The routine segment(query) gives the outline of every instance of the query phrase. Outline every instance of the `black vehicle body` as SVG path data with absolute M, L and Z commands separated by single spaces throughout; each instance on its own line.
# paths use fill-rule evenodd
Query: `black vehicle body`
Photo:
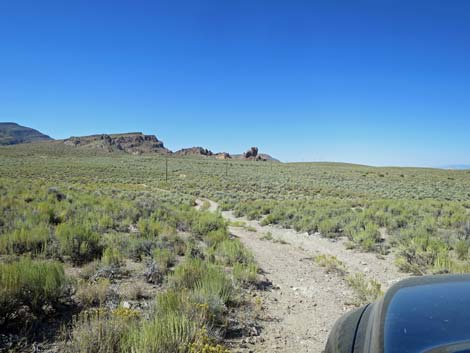
M 343 316 L 335 324 L 331 332 L 324 353 L 470 353 L 470 275 L 440 275 L 432 276 L 416 277 L 404 280 L 396 284 L 389 289 L 383 298 L 376 302 L 358 309 Z

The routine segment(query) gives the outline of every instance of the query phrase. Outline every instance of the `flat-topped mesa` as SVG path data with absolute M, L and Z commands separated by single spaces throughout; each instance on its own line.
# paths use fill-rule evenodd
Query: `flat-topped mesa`
M 71 137 L 68 139 L 64 140 L 64 144 L 71 146 L 102 149 L 106 150 L 110 152 L 115 151 L 122 151 L 133 154 L 152 153 L 168 154 L 172 152 L 165 148 L 163 142 L 157 139 L 156 135 L 145 135 L 140 132 L 131 132 L 133 133 L 110 134 L 102 134 L 77 137 Z

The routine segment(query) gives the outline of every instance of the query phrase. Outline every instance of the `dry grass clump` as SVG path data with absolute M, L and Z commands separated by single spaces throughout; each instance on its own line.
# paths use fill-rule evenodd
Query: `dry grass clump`
M 111 283 L 109 279 L 103 278 L 99 278 L 96 282 L 80 281 L 76 293 L 76 297 L 79 303 L 83 306 L 87 308 L 93 307 L 100 306 L 104 305 L 108 296 Z
M 356 295 L 356 299 L 355 304 L 359 306 L 367 304 L 373 302 L 382 296 L 383 294 L 380 283 L 374 280 L 367 279 L 365 275 L 361 273 L 356 273 L 346 277 L 346 281 L 348 284 L 354 291 Z
M 314 259 L 315 263 L 324 268 L 327 273 L 335 273 L 339 275 L 343 276 L 347 274 L 347 271 L 345 267 L 343 262 L 339 260 L 336 256 L 325 254 L 320 254 L 322 255 L 315 256 Z

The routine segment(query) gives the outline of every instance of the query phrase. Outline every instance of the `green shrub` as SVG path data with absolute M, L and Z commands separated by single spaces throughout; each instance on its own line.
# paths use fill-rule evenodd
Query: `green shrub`
M 0 236 L 0 253 L 7 254 L 19 254 L 29 253 L 36 254 L 44 252 L 48 243 L 51 239 L 50 235 L 50 231 L 47 225 L 43 224 L 39 224 L 34 226 L 23 224 L 18 228 L 11 232 Z
M 238 263 L 233 266 L 233 275 L 235 280 L 243 284 L 254 284 L 258 283 L 258 275 L 259 269 L 257 265 L 253 263 L 249 263 L 248 265 Z
M 33 313 L 40 313 L 44 304 L 55 305 L 63 298 L 66 293 L 68 282 L 65 275 L 63 267 L 60 263 L 49 261 L 35 261 L 23 256 L 17 261 L 10 263 L 0 263 L 0 321 L 8 320 L 9 317 L 15 313 L 15 310 L 24 305 L 28 306 Z
M 195 340 L 198 329 L 196 323 L 189 318 L 185 313 L 169 312 L 164 315 L 160 315 L 148 321 L 144 321 L 141 325 L 132 327 L 126 337 L 126 341 L 123 345 L 123 352 L 154 353 L 186 353 L 190 344 Z
M 253 257 L 251 253 L 236 239 L 226 240 L 220 243 L 215 249 L 215 253 L 222 263 L 226 265 L 232 266 L 238 263 L 247 264 L 253 261 Z
M 162 234 L 164 229 L 163 225 L 159 222 L 151 218 L 141 218 L 138 223 L 137 225 L 141 236 L 148 239 L 151 238 L 155 238 Z
M 124 258 L 120 251 L 117 248 L 113 247 L 107 247 L 103 253 L 101 260 L 102 264 L 106 266 L 113 266 L 118 267 L 122 265 L 124 260 Z
M 375 224 L 371 223 L 367 223 L 364 229 L 353 235 L 353 241 L 359 245 L 359 247 L 366 251 L 370 251 L 374 250 L 377 244 L 381 240 L 381 236 L 378 228 Z
M 464 260 L 468 259 L 469 253 L 470 244 L 468 240 L 461 240 L 457 241 L 454 247 L 457 257 L 460 260 Z
M 208 232 L 206 236 L 204 236 L 204 240 L 206 244 L 210 247 L 215 246 L 219 244 L 224 241 L 229 239 L 229 235 L 227 230 L 224 228 L 220 228 L 220 229 Z
M 200 236 L 204 236 L 211 232 L 216 231 L 220 229 L 226 229 L 227 225 L 223 218 L 219 214 L 208 212 L 197 212 L 195 218 L 191 225 L 191 229 L 194 234 Z
M 224 305 L 233 299 L 234 291 L 233 285 L 227 275 L 219 266 L 205 262 L 199 259 L 188 259 L 178 266 L 169 280 L 170 286 L 176 290 L 182 290 L 187 289 L 195 291 L 199 297 L 197 301 L 201 304 L 209 304 L 209 300 L 212 300 L 215 295 L 221 299 Z M 203 297 L 207 295 L 208 301 L 205 303 Z
M 174 264 L 176 259 L 175 260 L 175 255 L 173 252 L 166 248 L 157 248 L 153 250 L 153 257 L 158 266 L 158 267 L 161 271 L 166 272 L 168 268 Z
M 320 232 L 323 236 L 332 238 L 337 237 L 340 231 L 340 226 L 337 220 L 330 218 L 328 218 L 323 220 L 318 224 L 318 228 Z
M 76 224 L 64 223 L 57 226 L 56 231 L 56 235 L 59 241 L 61 254 L 70 258 L 73 263 L 78 264 L 84 263 L 100 257 L 102 252 L 102 247 L 100 244 L 100 238 L 98 234 L 92 230 L 90 226 L 82 224 Z

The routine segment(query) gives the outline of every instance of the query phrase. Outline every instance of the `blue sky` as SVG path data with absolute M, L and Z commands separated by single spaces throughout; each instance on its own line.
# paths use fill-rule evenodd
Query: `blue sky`
M 56 138 L 106 132 L 141 131 L 158 136 L 171 150 L 200 144 L 215 151 L 240 152 L 253 145 L 285 161 L 344 161 L 378 165 L 406 165 L 429 166 L 470 163 L 470 2 L 465 0 L 323 0 L 279 0 L 150 1 L 2 0 L 0 4 L 0 121 L 14 121 L 40 130 Z

